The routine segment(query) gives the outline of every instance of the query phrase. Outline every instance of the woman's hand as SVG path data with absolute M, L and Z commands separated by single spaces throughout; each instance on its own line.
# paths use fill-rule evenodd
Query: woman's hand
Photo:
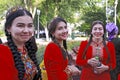
M 81 74 L 81 71 L 74 65 L 70 65 L 69 67 L 71 70 L 72 75 L 77 75 Z
M 102 63 L 100 67 L 97 67 L 95 68 L 98 74 L 100 74 L 105 71 L 109 69 L 109 67 L 103 64 Z
M 87 63 L 93 67 L 97 67 L 97 66 L 99 62 L 100 61 L 95 59 L 97 58 L 94 57 L 92 58 L 90 58 Z
M 72 65 L 68 65 L 65 70 L 66 74 L 67 72 L 68 78 L 69 76 L 81 74 L 81 72 L 76 66 Z

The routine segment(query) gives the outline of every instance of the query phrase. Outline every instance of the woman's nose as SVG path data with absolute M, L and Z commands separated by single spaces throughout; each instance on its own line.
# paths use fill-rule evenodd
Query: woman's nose
M 29 32 L 29 28 L 28 27 L 24 27 L 23 32 Z

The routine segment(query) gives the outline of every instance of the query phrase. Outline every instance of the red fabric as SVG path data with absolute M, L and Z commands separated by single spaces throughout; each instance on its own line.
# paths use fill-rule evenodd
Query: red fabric
M 16 68 L 15 67 L 15 66 L 12 54 L 10 50 L 7 46 L 1 45 L 0 46 L 0 80 L 18 80 L 18 73 Z
M 109 70 L 106 71 L 100 74 L 94 74 L 92 67 L 88 64 L 87 65 L 87 60 L 91 58 L 92 56 L 92 46 L 89 46 L 87 51 L 86 54 L 85 58 L 87 59 L 83 59 L 82 56 L 84 54 L 82 54 L 88 42 L 86 41 L 82 41 L 80 45 L 80 47 L 77 58 L 76 63 L 78 65 L 83 67 L 82 72 L 80 78 L 80 80 L 110 80 L 110 77 Z M 103 58 L 102 63 L 106 65 L 111 66 L 111 67 L 113 70 L 116 66 L 115 52 L 114 45 L 110 42 L 108 42 L 107 45 L 108 48 L 110 53 L 110 60 L 108 64 L 107 65 L 106 61 L 108 57 L 108 55 L 104 46 L 103 50 Z
M 55 43 L 52 42 L 48 44 L 45 51 L 44 56 L 44 61 L 45 67 L 47 72 L 48 80 L 68 80 L 67 77 L 67 75 L 64 70 L 65 70 L 66 66 L 67 68 L 68 60 L 66 59 L 64 59 L 62 53 L 60 49 Z
M 118 80 L 120 80 L 120 74 L 118 74 Z

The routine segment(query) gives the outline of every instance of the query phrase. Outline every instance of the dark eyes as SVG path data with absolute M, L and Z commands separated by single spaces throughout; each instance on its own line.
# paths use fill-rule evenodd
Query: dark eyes
M 67 29 L 67 26 L 62 27 L 62 26 L 58 28 L 58 30 Z
M 26 26 L 26 24 L 20 23 L 16 25 L 18 26 L 16 27 L 21 27 L 21 28 Z M 35 25 L 31 24 L 28 24 L 27 27 L 33 27 Z
M 98 30 L 96 29 L 100 30 L 104 30 L 101 28 L 94 28 L 94 30 Z

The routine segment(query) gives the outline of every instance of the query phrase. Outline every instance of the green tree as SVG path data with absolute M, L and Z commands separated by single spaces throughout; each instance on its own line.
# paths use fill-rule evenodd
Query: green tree
M 84 6 L 81 11 L 83 12 L 82 17 L 80 19 L 84 21 L 84 23 L 81 23 L 83 24 L 76 29 L 79 29 L 79 31 L 83 31 L 87 33 L 88 35 L 90 32 L 91 23 L 96 20 L 100 20 L 104 22 L 105 24 L 106 18 L 105 12 L 105 8 L 104 5 L 106 4 L 102 3 L 100 5 L 101 0 L 96 0 L 90 1 L 92 0 L 87 0 L 84 4 Z

